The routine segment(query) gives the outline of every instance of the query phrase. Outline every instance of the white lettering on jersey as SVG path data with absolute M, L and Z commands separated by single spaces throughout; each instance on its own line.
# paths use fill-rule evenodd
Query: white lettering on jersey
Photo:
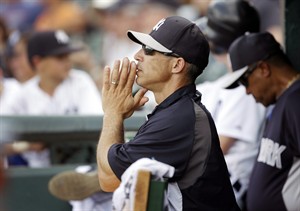
M 261 162 L 273 167 L 275 166 L 276 168 L 280 169 L 282 168 L 281 155 L 286 148 L 286 146 L 282 145 L 281 146 L 277 143 L 269 139 L 265 138 L 263 138 L 261 143 L 261 147 L 257 161 L 260 162 Z
M 60 30 L 59 30 L 55 32 L 55 37 L 58 43 L 65 44 L 67 44 L 69 41 L 69 37 L 64 31 Z
M 164 23 L 166 19 L 161 19 L 153 28 L 153 30 L 157 31 Z

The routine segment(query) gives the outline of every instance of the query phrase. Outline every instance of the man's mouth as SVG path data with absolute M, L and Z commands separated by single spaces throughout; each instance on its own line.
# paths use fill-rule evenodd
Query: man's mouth
M 136 71 L 137 72 L 138 72 L 142 71 L 140 67 L 138 65 Z

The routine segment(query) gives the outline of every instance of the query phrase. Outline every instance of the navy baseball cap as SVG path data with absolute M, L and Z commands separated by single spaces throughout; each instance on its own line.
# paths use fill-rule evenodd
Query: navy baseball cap
M 76 47 L 71 45 L 69 36 L 62 30 L 57 30 L 53 31 L 47 31 L 37 32 L 35 33 L 29 38 L 27 48 L 28 56 L 30 63 L 35 55 L 43 57 L 50 56 L 54 56 L 72 53 L 83 49 L 82 47 Z
M 137 43 L 142 45 L 146 45 L 157 51 L 164 53 L 175 53 L 182 57 L 188 62 L 197 66 L 202 69 L 203 69 L 207 66 L 209 53 L 209 46 L 208 42 L 203 34 L 199 28 L 192 22 L 182 17 L 178 16 L 171 16 L 161 20 L 154 26 L 152 31 L 148 34 L 132 31 L 128 31 L 127 36 L 133 41 Z
M 279 43 L 275 39 L 269 32 L 264 32 L 262 33 L 257 33 L 247 34 L 236 39 L 232 44 L 229 49 L 229 56 L 233 72 L 230 76 L 227 81 L 224 82 L 223 87 L 227 89 L 231 89 L 238 86 L 238 81 L 241 77 L 248 69 L 252 65 L 259 61 L 268 59 L 268 58 L 279 53 L 284 53 Z

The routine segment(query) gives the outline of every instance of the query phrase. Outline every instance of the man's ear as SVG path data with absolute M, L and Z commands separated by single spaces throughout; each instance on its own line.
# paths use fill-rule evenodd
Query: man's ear
M 259 65 L 259 67 L 261 71 L 262 76 L 266 78 L 269 77 L 270 77 L 271 73 L 271 68 L 270 64 L 267 64 L 269 63 L 263 61 L 263 63 L 262 61 Z
M 37 55 L 36 55 L 32 57 L 31 62 L 32 60 L 32 64 L 34 68 L 35 69 L 36 69 L 41 60 L 41 57 Z
M 175 58 L 172 64 L 172 73 L 178 73 L 182 72 L 186 64 L 185 60 L 184 59 L 180 57 L 181 58 Z

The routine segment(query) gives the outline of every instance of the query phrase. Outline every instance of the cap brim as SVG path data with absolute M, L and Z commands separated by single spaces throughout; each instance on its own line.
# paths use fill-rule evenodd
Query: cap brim
M 127 35 L 132 41 L 142 45 L 146 45 L 157 51 L 162 52 L 168 53 L 172 53 L 173 52 L 162 45 L 152 37 L 148 34 L 137 32 L 129 30 L 127 33 Z
M 238 81 L 245 72 L 247 71 L 248 67 L 246 67 L 248 66 L 244 67 L 229 74 L 227 78 L 225 79 L 223 84 L 222 85 L 223 88 L 227 89 L 231 89 L 235 88 L 239 86 Z

